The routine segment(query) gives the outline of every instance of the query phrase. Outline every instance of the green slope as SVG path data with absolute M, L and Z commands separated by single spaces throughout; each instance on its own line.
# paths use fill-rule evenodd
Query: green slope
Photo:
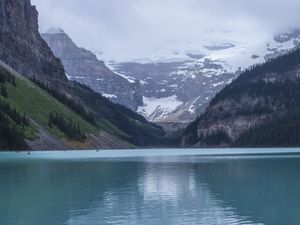
M 23 132 L 24 137 L 31 140 L 35 139 L 38 131 L 38 126 L 42 127 L 58 138 L 63 140 L 70 141 L 74 141 L 69 138 L 59 129 L 54 125 L 51 129 L 48 124 L 50 113 L 57 113 L 62 116 L 66 119 L 70 119 L 75 122 L 79 124 L 82 131 L 87 134 L 97 134 L 98 130 L 96 127 L 86 121 L 81 117 L 65 105 L 61 103 L 51 95 L 40 88 L 32 82 L 22 77 L 17 76 L 10 74 L 4 69 L 0 67 L 0 76 L 8 75 L 16 78 L 14 84 L 10 82 L 6 82 L 1 86 L 4 86 L 7 91 L 7 97 L 0 96 L 0 99 L 8 103 L 13 108 L 18 112 L 22 114 L 26 114 L 31 120 L 29 126 L 26 126 Z
M 26 80 L 16 79 L 16 88 L 11 84 L 7 84 L 8 96 L 8 102 L 19 111 L 28 114 L 31 118 L 44 127 L 48 127 L 48 120 L 50 112 L 58 112 L 62 115 L 75 121 L 78 121 L 85 132 L 90 133 L 97 133 L 97 128 L 87 122 L 82 118 L 66 106 L 61 103 L 53 97 L 46 92 L 42 90 L 30 81 Z M 49 128 L 50 131 L 55 132 L 55 130 Z

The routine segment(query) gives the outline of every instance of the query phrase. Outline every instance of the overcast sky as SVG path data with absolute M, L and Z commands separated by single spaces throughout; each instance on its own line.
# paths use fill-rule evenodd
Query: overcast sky
M 65 30 L 78 45 L 91 49 L 98 49 L 106 52 L 110 52 L 112 57 L 122 51 L 129 55 L 141 55 L 146 54 L 151 51 L 151 48 L 160 44 L 177 40 L 194 40 L 201 37 L 208 31 L 221 31 L 225 33 L 229 31 L 233 32 L 236 36 L 235 38 L 252 41 L 265 38 L 269 35 L 277 31 L 288 29 L 300 26 L 300 0 L 294 0 L 175 0 L 55 0 L 32 0 L 32 3 L 36 5 L 39 12 L 39 25 L 42 32 L 51 27 L 60 27 Z

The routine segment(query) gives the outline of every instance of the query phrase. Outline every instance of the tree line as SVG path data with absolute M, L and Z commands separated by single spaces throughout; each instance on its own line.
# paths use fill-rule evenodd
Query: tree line
M 24 133 L 25 126 L 29 126 L 29 120 L 27 116 L 18 112 L 17 111 L 16 109 L 11 107 L 8 102 L 4 101 L 5 100 L 0 99 L 0 149 L 3 150 L 12 150 L 17 149 L 21 150 L 27 148 L 27 145 L 25 141 L 23 131 Z
M 282 115 L 276 116 L 271 123 L 261 125 L 254 127 L 237 139 L 233 146 L 240 147 L 238 146 L 257 147 L 300 147 L 300 112 L 299 108 L 292 108 Z
M 60 130 L 68 137 L 77 141 L 84 142 L 87 137 L 85 133 L 82 130 L 78 121 L 77 123 L 70 118 L 67 119 L 63 117 L 65 116 L 59 114 L 55 112 L 49 114 L 49 119 L 48 124 L 50 128 L 54 128 L 52 127 L 55 126 Z
M 5 84 L 10 83 L 14 86 L 16 86 L 16 80 L 15 76 L 1 67 L 0 68 L 0 96 L 3 98 L 0 98 L 0 149 L 3 150 L 17 150 L 15 149 L 21 150 L 29 148 L 26 143 L 24 135 L 24 131 L 25 127 L 29 125 L 30 122 L 28 117 L 26 115 L 19 112 L 14 108 L 10 106 L 10 104 L 4 99 L 8 97 L 8 92 Z
M 29 125 L 29 119 L 26 115 L 19 112 L 14 108 L 11 107 L 9 103 L 1 99 L 0 100 L 0 112 L 7 115 L 10 118 L 18 125 L 24 127 Z
M 27 144 L 26 143 L 22 132 L 16 125 L 11 123 L 9 119 L 4 113 L 0 112 L 0 149 L 3 150 L 14 150 L 19 149 L 17 150 L 22 150 L 27 148 Z
M 9 72 L 1 67 L 0 68 L 0 83 L 5 84 L 3 83 L 8 82 L 12 84 L 14 85 L 12 86 L 16 86 L 16 79 L 14 75 L 13 75 Z
M 41 88 L 46 91 L 59 101 L 70 108 L 88 122 L 92 124 L 92 125 L 96 125 L 96 122 L 94 117 L 92 113 L 88 112 L 87 111 L 84 107 L 79 104 L 74 100 L 68 97 L 64 94 L 58 91 L 44 83 L 39 81 L 39 80 L 34 77 L 34 78 L 31 79 L 31 81 L 38 85 Z
M 6 87 L 5 84 L 7 82 L 11 83 L 14 86 L 16 86 L 16 80 L 15 76 L 10 73 L 2 68 L 1 66 L 0 68 L 0 96 L 5 97 L 3 98 L 7 98 L 8 96 L 8 92 Z
M 268 74 L 281 74 L 285 72 L 290 71 L 299 65 L 300 59 L 300 49 L 297 49 L 289 53 L 278 57 L 274 59 L 270 59 L 266 62 L 252 66 L 240 74 L 238 78 L 228 85 L 215 96 L 211 101 L 210 105 L 214 105 L 218 102 L 227 98 L 233 98 L 238 99 L 243 93 L 247 93 L 261 95 L 266 95 L 276 92 L 277 88 L 276 84 L 274 85 L 271 83 L 267 83 L 261 80 L 261 76 Z M 255 81 L 255 85 L 252 85 L 253 81 Z

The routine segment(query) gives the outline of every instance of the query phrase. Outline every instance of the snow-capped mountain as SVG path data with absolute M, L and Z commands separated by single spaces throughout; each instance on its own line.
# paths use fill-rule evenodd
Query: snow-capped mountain
M 143 105 L 143 101 L 140 89 L 139 81 L 136 81 L 135 78 L 113 72 L 107 67 L 103 61 L 97 59 L 96 55 L 85 49 L 78 47 L 62 29 L 58 28 L 51 28 L 45 33 L 41 35 L 47 42 L 49 46 L 57 57 L 61 59 L 67 75 L 70 80 L 73 80 L 91 87 L 95 91 L 101 93 L 104 97 L 108 98 L 113 102 L 123 105 L 135 111 L 137 110 L 139 106 Z
M 144 105 L 139 107 L 137 111 L 145 116 L 150 120 L 156 122 L 188 122 L 192 120 L 204 110 L 206 106 L 215 94 L 221 90 L 225 85 L 230 83 L 242 70 L 256 64 L 285 53 L 296 46 L 300 43 L 300 30 L 293 30 L 288 32 L 278 34 L 268 38 L 249 42 L 245 41 L 233 40 L 230 33 L 225 31 L 212 34 L 205 38 L 205 35 L 197 40 L 183 43 L 175 41 L 171 41 L 160 48 L 148 58 L 144 58 L 121 61 L 109 61 L 108 65 L 113 71 L 135 79 L 140 80 L 141 89 Z M 105 53 L 97 56 L 100 58 L 105 58 Z M 181 50 L 178 50 L 177 46 L 181 46 Z M 210 37 L 217 37 L 215 40 Z M 183 50 L 185 49 L 194 49 L 192 50 Z

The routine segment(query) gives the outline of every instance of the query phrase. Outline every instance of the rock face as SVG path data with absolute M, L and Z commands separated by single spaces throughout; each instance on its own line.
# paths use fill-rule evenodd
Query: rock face
M 38 30 L 38 13 L 35 7 L 31 5 L 30 0 L 0 0 L 0 59 L 20 73 L 28 78 L 35 78 L 46 83 L 53 86 L 62 85 L 67 81 L 62 63 L 59 59 L 55 57 L 45 41 L 41 37 Z
M 187 123 L 196 118 L 196 116 L 203 112 L 210 99 L 229 82 L 237 75 L 234 73 L 228 73 L 218 64 L 209 60 L 205 60 L 203 64 L 194 65 L 192 60 L 189 60 L 181 62 L 170 62 L 148 63 L 134 63 L 134 62 L 115 64 L 113 66 L 117 72 L 131 76 L 141 81 L 141 87 L 144 98 L 144 106 L 139 108 L 138 112 L 143 115 L 151 121 L 156 122 L 174 122 Z M 211 69 L 211 73 L 207 71 L 203 72 L 204 68 Z
M 52 28 L 42 35 L 56 56 L 61 59 L 69 79 L 73 80 L 91 87 L 95 91 L 102 94 L 103 96 L 108 98 L 115 103 L 123 105 L 135 111 L 137 110 L 139 106 L 143 105 L 143 101 L 140 89 L 139 82 L 134 80 L 129 80 L 113 72 L 106 66 L 104 62 L 97 59 L 96 55 L 85 49 L 78 47 L 64 31 L 58 28 Z

